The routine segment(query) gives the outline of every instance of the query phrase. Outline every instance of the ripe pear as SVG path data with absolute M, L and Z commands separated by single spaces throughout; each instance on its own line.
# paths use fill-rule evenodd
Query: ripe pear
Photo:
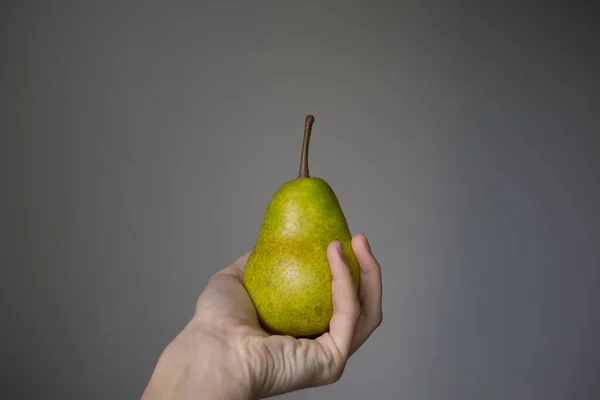
M 243 278 L 243 283 L 255 307 L 260 322 L 264 329 L 273 334 L 289 335 L 295 337 L 314 337 L 327 332 L 333 311 L 332 296 L 332 276 L 327 256 L 327 246 L 334 241 L 339 241 L 356 288 L 360 287 L 360 268 L 351 245 L 351 235 L 348 224 L 337 197 L 330 185 L 324 179 L 309 176 L 308 161 L 308 149 L 314 117 L 307 114 L 305 121 L 304 135 L 299 172 L 297 178 L 287 181 L 276 191 L 267 207 L 257 240 L 248 258 Z

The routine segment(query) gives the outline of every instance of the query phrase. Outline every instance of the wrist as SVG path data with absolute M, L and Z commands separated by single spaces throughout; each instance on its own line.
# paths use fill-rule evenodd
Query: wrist
M 190 323 L 167 347 L 160 357 L 142 399 L 147 400 L 159 399 L 164 400 L 257 400 L 252 392 L 250 382 L 243 372 L 241 360 L 225 340 L 221 340 L 213 335 L 202 331 Z

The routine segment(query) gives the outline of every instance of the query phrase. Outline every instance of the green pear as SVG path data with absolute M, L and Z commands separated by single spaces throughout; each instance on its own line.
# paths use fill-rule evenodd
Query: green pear
M 360 268 L 351 245 L 352 238 L 348 224 L 337 197 L 328 183 L 321 178 L 309 176 L 308 163 L 308 149 L 314 117 L 307 114 L 305 121 L 304 137 L 298 177 L 286 182 L 276 191 L 268 205 L 257 240 L 248 258 L 243 278 L 243 283 L 255 307 L 260 322 L 264 329 L 271 333 L 299 337 L 313 337 L 327 332 L 333 311 L 332 296 L 332 276 L 327 256 L 327 246 L 334 241 L 340 241 L 342 248 L 342 253 L 358 290 L 360 283 Z

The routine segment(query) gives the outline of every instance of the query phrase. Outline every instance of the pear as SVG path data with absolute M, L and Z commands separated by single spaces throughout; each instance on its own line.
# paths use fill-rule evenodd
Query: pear
M 327 256 L 327 247 L 333 241 L 340 241 L 343 255 L 357 289 L 360 285 L 360 268 L 351 245 L 351 235 L 347 221 L 336 195 L 328 183 L 321 178 L 309 176 L 308 161 L 308 149 L 314 117 L 307 114 L 305 121 L 304 135 L 299 172 L 297 178 L 285 182 L 273 195 L 267 207 L 256 243 L 250 252 L 243 278 L 243 283 L 255 307 L 259 321 L 263 328 L 270 333 L 297 337 L 314 337 L 327 332 L 333 311 L 332 296 L 332 276 Z

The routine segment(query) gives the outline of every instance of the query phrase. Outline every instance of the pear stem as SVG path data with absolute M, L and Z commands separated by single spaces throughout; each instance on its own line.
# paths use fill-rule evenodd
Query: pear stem
M 305 123 L 303 144 L 302 148 L 300 165 L 299 169 L 298 178 L 309 178 L 308 159 L 308 151 L 310 139 L 312 128 L 314 121 L 314 115 L 307 115 L 305 119 Z

